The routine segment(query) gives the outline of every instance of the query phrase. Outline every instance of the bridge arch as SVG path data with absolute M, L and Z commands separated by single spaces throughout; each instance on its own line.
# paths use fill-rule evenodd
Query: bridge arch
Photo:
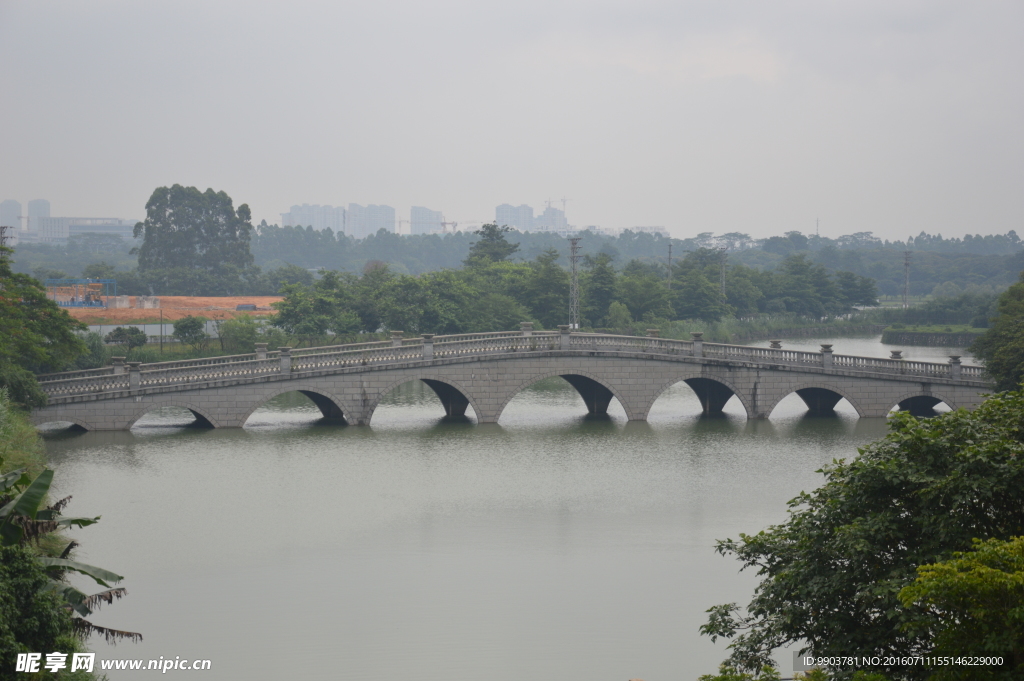
M 907 411 L 916 416 L 927 416 L 934 415 L 934 407 L 941 403 L 945 403 L 951 410 L 956 410 L 959 406 L 945 394 L 941 394 L 933 390 L 919 389 L 905 392 L 892 402 L 888 410 L 891 412 L 893 408 L 899 407 L 901 411 Z
M 445 409 L 446 416 L 453 417 L 464 416 L 467 407 L 471 406 L 479 422 L 483 422 L 484 417 L 477 401 L 463 384 L 447 376 L 433 372 L 418 372 L 413 374 L 407 374 L 389 384 L 375 395 L 372 401 L 366 408 L 359 423 L 368 425 L 374 413 L 385 396 L 399 386 L 409 382 L 419 380 L 431 388 Z
M 643 412 L 641 419 L 646 421 L 656 401 L 671 387 L 681 382 L 685 382 L 697 396 L 701 403 L 704 413 L 720 413 L 726 402 L 735 395 L 743 408 L 748 419 L 752 417 L 752 410 L 743 393 L 731 381 L 716 376 L 712 378 L 698 371 L 681 372 L 662 382 L 654 392 L 652 397 Z M 719 388 L 709 384 L 718 384 Z
M 239 425 L 244 425 L 255 411 L 274 398 L 290 392 L 299 392 L 311 400 L 319 409 L 325 419 L 339 420 L 350 417 L 354 417 L 356 413 L 337 395 L 320 387 L 309 384 L 303 383 L 298 385 L 291 385 L 267 392 L 257 400 L 241 419 Z
M 54 415 L 46 413 L 33 412 L 30 417 L 31 422 L 38 428 L 48 423 L 72 423 L 74 428 L 86 431 L 90 431 L 96 428 L 84 420 L 76 417 L 61 415 Z
M 795 393 L 803 400 L 810 414 L 825 414 L 831 412 L 836 404 L 842 399 L 846 399 L 861 419 L 868 415 L 859 401 L 850 395 L 848 391 L 835 383 L 819 381 L 810 381 L 789 387 L 768 406 L 765 412 L 769 416 L 784 399 Z
M 142 416 L 154 410 L 166 407 L 176 407 L 185 409 L 191 412 L 196 420 L 195 425 L 202 427 L 221 428 L 226 425 L 216 418 L 212 416 L 209 410 L 186 401 L 172 398 L 171 399 L 148 403 L 135 410 L 124 426 L 123 430 L 130 430 Z
M 607 379 L 573 367 L 571 370 L 552 370 L 534 374 L 506 392 L 505 397 L 495 411 L 494 420 L 497 421 L 511 400 L 528 387 L 539 381 L 556 376 L 562 378 L 576 389 L 591 413 L 605 414 L 612 397 L 616 399 L 625 411 L 629 420 L 637 420 L 632 407 L 623 397 L 620 390 L 612 386 Z

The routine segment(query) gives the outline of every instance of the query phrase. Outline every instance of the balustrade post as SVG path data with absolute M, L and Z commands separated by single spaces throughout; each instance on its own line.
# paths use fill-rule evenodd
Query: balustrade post
M 769 340 L 770 345 L 770 349 L 782 349 L 782 341 L 780 340 Z
M 391 343 L 392 347 L 401 347 L 403 338 L 403 332 L 399 330 L 394 330 L 390 332 L 391 338 Z
M 140 370 L 141 362 L 127 362 L 129 381 L 129 389 L 132 391 L 138 390 L 141 386 L 141 374 Z
M 690 332 L 692 339 L 692 349 L 694 357 L 702 357 L 703 355 L 702 340 L 703 332 Z
M 521 331 L 521 335 L 525 337 L 532 336 L 533 332 L 533 322 L 520 322 Z
M 568 350 L 570 346 L 570 325 L 558 325 L 559 333 L 559 349 L 564 350 Z
M 422 334 L 422 354 L 424 360 L 433 360 L 433 342 L 434 334 Z
M 255 348 L 256 360 L 263 360 L 267 359 L 267 353 L 268 343 L 256 343 Z
M 113 367 L 113 374 L 117 375 L 121 375 L 125 373 L 125 357 L 121 356 L 119 357 L 111 357 L 111 364 Z
M 280 373 L 283 375 L 290 375 L 292 368 L 292 359 L 291 352 L 292 348 L 289 346 L 278 347 L 280 364 Z
M 654 338 L 660 338 L 660 329 L 650 329 L 646 329 L 647 337 Z
M 961 363 L 960 356 L 956 355 L 951 355 L 949 361 L 950 375 L 953 380 L 959 380 L 961 377 Z
M 833 355 L 832 344 L 821 344 L 822 364 L 823 368 L 830 368 L 833 364 Z
M 902 355 L 902 351 L 900 350 L 892 350 L 891 353 L 890 359 L 895 360 L 903 360 Z

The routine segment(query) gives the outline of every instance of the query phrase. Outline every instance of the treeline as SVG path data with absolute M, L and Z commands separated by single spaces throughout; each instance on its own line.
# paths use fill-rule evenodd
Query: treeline
M 479 232 L 462 267 L 417 276 L 395 273 L 384 263 L 368 268 L 362 276 L 329 270 L 313 283 L 284 286 L 285 300 L 279 304 L 275 323 L 291 334 L 316 342 L 328 338 L 387 329 L 418 333 L 450 334 L 518 328 L 520 321 L 532 320 L 542 329 L 568 323 L 570 273 L 558 264 L 559 253 L 552 248 L 528 262 L 510 261 L 521 245 L 509 242 L 509 230 L 488 224 Z M 617 271 L 611 254 L 584 257 L 580 274 L 581 327 L 622 329 L 640 321 L 654 325 L 688 318 L 713 321 L 726 317 L 784 313 L 819 318 L 844 314 L 857 305 L 875 304 L 877 293 L 872 280 L 847 272 L 830 273 L 801 254 L 790 256 L 776 270 L 763 272 L 741 265 L 728 265 L 722 252 L 702 248 L 673 263 L 670 275 L 667 265 L 633 260 Z

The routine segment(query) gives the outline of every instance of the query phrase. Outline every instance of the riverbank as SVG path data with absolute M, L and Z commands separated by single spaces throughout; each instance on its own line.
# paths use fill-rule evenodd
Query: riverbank
M 860 336 L 880 334 L 888 325 L 876 323 L 866 315 L 858 315 L 849 319 L 832 319 L 824 322 L 791 316 L 772 316 L 765 315 L 754 318 L 742 319 L 731 318 L 712 322 L 697 319 L 672 321 L 663 319 L 634 324 L 624 329 L 593 329 L 598 332 L 645 336 L 648 329 L 657 329 L 660 337 L 689 340 L 692 332 L 701 332 L 705 342 L 739 344 L 762 340 L 815 337 Z
M 888 344 L 916 346 L 968 347 L 978 338 L 983 335 L 984 331 L 973 331 L 966 328 L 956 329 L 945 327 L 941 330 L 925 327 L 921 328 L 913 327 L 909 329 L 895 329 L 888 326 L 882 333 L 882 342 Z

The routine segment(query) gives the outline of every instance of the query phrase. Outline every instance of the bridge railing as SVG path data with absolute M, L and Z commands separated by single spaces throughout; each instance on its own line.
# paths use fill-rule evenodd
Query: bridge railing
M 110 365 L 96 369 L 80 370 L 47 374 L 41 374 L 36 376 L 37 382 L 42 383 L 61 381 L 72 379 L 110 375 L 114 373 L 114 366 Z
M 129 374 L 125 374 L 78 377 L 61 380 L 52 380 L 39 384 L 42 391 L 51 397 L 59 397 L 77 395 L 83 395 L 129 389 Z

